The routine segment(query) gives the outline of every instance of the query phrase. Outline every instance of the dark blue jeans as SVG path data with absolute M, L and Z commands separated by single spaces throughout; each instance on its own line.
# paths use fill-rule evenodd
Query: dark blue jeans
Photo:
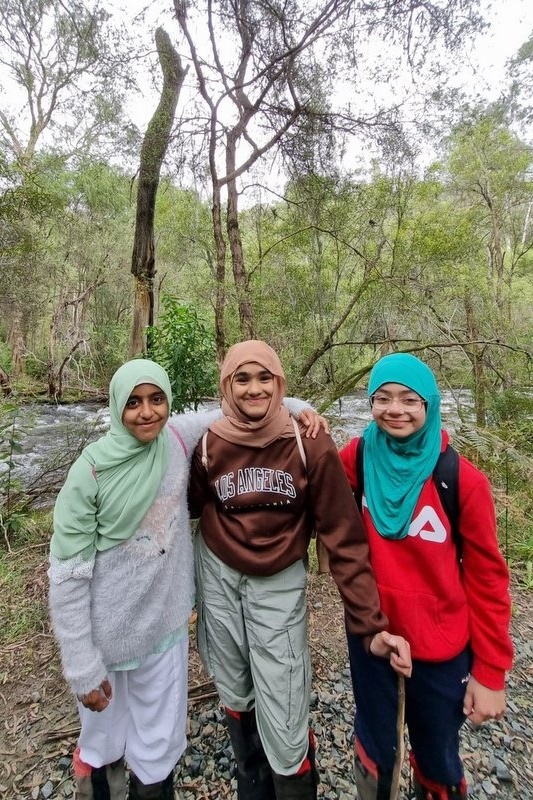
M 421 774 L 435 783 L 445 786 L 458 785 L 463 777 L 463 769 L 459 753 L 459 731 L 464 721 L 463 702 L 471 661 L 470 651 L 466 649 L 453 659 L 443 662 L 414 661 L 412 676 L 405 680 L 405 715 L 411 749 Z M 376 763 L 381 773 L 392 774 L 397 747 L 396 732 L 398 678 L 387 660 L 367 653 L 358 637 L 348 634 L 348 647 L 356 710 L 354 727 L 355 735 L 371 760 Z

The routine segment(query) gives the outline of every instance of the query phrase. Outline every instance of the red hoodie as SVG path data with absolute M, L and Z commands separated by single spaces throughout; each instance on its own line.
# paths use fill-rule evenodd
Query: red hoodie
M 445 514 L 432 476 L 426 481 L 415 508 L 407 537 L 399 540 L 386 539 L 377 532 L 363 496 L 363 519 L 369 540 L 370 557 L 378 586 L 382 608 L 389 619 L 391 630 L 410 641 L 413 660 L 442 661 L 456 656 L 469 642 L 473 653 L 472 676 L 486 687 L 496 690 L 504 688 L 505 673 L 512 665 L 513 648 L 509 633 L 510 614 L 509 573 L 498 546 L 494 505 L 490 485 L 485 475 L 464 457 L 459 457 L 459 482 L 460 526 L 462 542 L 462 564 L 460 568 L 448 518 Z M 340 451 L 341 460 L 352 489 L 357 486 L 356 463 L 357 437 Z M 449 435 L 443 430 L 442 450 L 448 445 Z

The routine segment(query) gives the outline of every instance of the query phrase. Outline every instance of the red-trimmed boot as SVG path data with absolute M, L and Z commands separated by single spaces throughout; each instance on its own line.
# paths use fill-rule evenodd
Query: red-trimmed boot
M 92 767 L 81 760 L 80 756 L 79 747 L 76 747 L 73 757 L 73 769 L 77 800 L 124 800 L 126 795 L 126 773 L 124 760 L 120 759 L 116 762 L 98 768 Z
M 357 792 L 357 800 L 389 800 L 391 790 L 392 774 L 384 774 L 379 770 L 378 766 L 368 755 L 359 741 L 356 738 L 354 748 L 354 765 L 355 781 Z
M 287 776 L 273 773 L 275 790 L 275 796 L 276 800 L 316 800 L 317 796 L 317 789 L 319 781 L 319 776 L 316 764 L 316 748 L 315 739 L 312 729 L 309 732 L 309 746 L 307 755 L 297 773 Z
M 226 721 L 237 767 L 237 792 L 238 800 L 272 800 L 275 796 L 272 772 L 258 733 L 254 710 L 246 712 L 239 712 L 225 707 Z
M 413 772 L 413 786 L 416 800 L 467 800 L 467 785 L 464 776 L 458 784 L 450 786 L 436 783 L 422 775 L 419 769 L 413 754 L 410 754 L 410 761 Z
M 174 772 L 173 770 L 164 780 L 149 784 L 143 784 L 140 780 L 134 773 L 130 771 L 130 778 L 128 800 L 174 800 L 173 778 Z

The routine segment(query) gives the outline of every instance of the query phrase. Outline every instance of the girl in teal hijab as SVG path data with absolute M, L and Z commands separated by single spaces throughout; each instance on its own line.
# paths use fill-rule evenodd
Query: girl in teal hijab
M 394 353 L 380 359 L 370 373 L 368 392 L 371 404 L 377 391 L 386 384 L 398 384 L 415 393 L 424 401 L 424 407 L 417 413 L 426 415 L 423 424 L 409 435 L 398 437 L 387 432 L 380 421 L 375 419 L 368 425 L 363 434 L 365 444 L 364 475 L 365 497 L 377 530 L 384 537 L 394 539 L 404 538 L 408 532 L 414 510 L 424 484 L 435 468 L 441 448 L 440 394 L 433 372 L 425 363 L 411 354 Z
M 168 465 L 169 452 L 168 431 L 165 426 L 154 440 L 149 442 L 141 442 L 123 423 L 124 410 L 134 388 L 142 384 L 151 384 L 161 389 L 167 400 L 166 419 L 172 402 L 171 386 L 167 373 L 159 364 L 147 359 L 137 359 L 125 363 L 116 371 L 111 381 L 109 393 L 110 429 L 102 438 L 86 447 L 69 472 L 68 480 L 58 496 L 54 511 L 54 532 L 51 544 L 51 553 L 61 559 L 70 558 L 81 552 L 89 559 L 96 550 L 106 550 L 127 539 L 133 534 L 155 498 Z M 98 483 L 98 505 L 95 517 L 93 508 L 94 480 Z
M 505 674 L 512 664 L 513 648 L 509 630 L 511 608 L 508 569 L 498 545 L 495 508 L 489 478 L 458 452 L 448 475 L 454 483 L 453 499 L 460 526 L 460 558 L 457 547 L 458 541 L 437 485 L 448 486 L 433 474 L 440 455 L 450 447 L 448 431 L 441 429 L 440 398 L 435 376 L 426 364 L 411 354 L 396 353 L 381 358 L 371 371 L 368 388 L 373 420 L 360 437 L 355 438 L 339 452 L 345 472 L 361 506 L 372 565 L 382 605 L 391 627 L 409 642 L 413 661 L 412 673 L 405 685 L 405 719 L 409 740 L 413 795 L 416 800 L 467 800 L 469 795 L 460 749 L 460 729 L 467 718 L 477 726 L 490 719 L 501 719 L 505 710 Z M 398 749 L 398 703 L 399 697 L 397 677 L 387 664 L 369 655 L 352 634 L 347 635 L 354 698 L 357 710 L 354 721 L 354 771 L 358 797 L 372 798 L 393 796 Z M 364 474 L 361 482 L 361 454 Z

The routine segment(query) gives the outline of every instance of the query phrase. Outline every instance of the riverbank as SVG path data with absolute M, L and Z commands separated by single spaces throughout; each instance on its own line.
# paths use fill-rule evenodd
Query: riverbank
M 43 547 L 12 555 L 14 566 L 24 565 L 20 573 L 25 601 L 20 608 L 20 615 L 37 614 L 33 631 L 0 646 L 0 795 L 8 800 L 31 798 L 35 800 L 66 800 L 74 796 L 69 763 L 79 727 L 74 702 L 62 678 L 56 647 L 46 619 L 46 558 Z M 462 739 L 464 761 L 473 800 L 503 799 L 514 800 L 533 800 L 533 592 L 515 587 L 512 629 L 516 650 L 515 667 L 509 681 L 508 712 L 504 720 L 487 724 L 476 730 L 465 726 Z M 351 737 L 353 706 L 345 648 L 341 604 L 336 587 L 329 575 L 312 575 L 309 581 L 309 632 L 314 675 L 311 720 L 317 739 L 317 756 L 321 779 L 319 797 L 325 800 L 354 800 L 351 761 Z M 214 688 L 206 678 L 199 663 L 192 630 L 190 665 L 189 747 L 175 775 L 176 797 L 182 800 L 219 800 L 236 798 L 231 750 Z M 409 797 L 409 773 L 405 764 L 402 785 L 402 798 Z

